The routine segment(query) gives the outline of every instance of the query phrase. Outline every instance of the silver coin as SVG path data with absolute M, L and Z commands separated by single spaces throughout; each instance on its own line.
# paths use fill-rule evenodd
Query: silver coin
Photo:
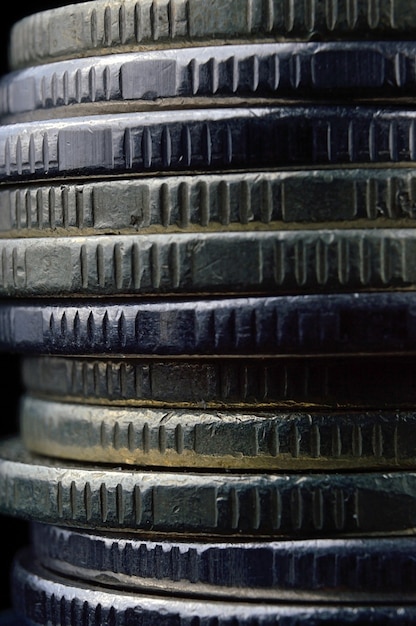
M 4 438 L 0 445 L 0 514 L 17 518 L 71 527 L 101 530 L 127 530 L 153 536 L 180 533 L 187 537 L 202 535 L 207 539 L 218 535 L 272 538 L 323 538 L 353 536 L 413 535 L 415 531 L 416 507 L 416 472 L 404 470 L 388 471 L 355 471 L 320 473 L 275 473 L 185 472 L 169 470 L 146 470 L 135 467 L 69 462 L 52 457 L 32 455 L 24 446 L 19 436 Z
M 179 233 L 192 231 L 271 230 L 294 228 L 321 228 L 324 222 L 326 227 L 414 227 L 416 214 L 416 176 L 413 168 L 343 168 L 338 169 L 240 172 L 234 173 L 203 174 L 99 180 L 86 180 L 75 184 L 63 179 L 57 183 L 0 186 L 0 237 L 89 235 L 102 234 L 132 234 Z
M 252 231 L 212 233 L 185 233 L 178 235 L 106 235 L 86 237 L 0 239 L 0 296 L 47 296 L 51 297 L 86 296 L 199 294 L 253 295 L 336 292 L 384 289 L 416 289 L 416 229 L 325 229 L 318 230 Z
M 139 298 L 62 300 L 5 298 L 0 302 L 0 350 L 22 354 L 81 356 L 93 356 L 178 357 L 187 359 L 211 356 L 216 358 L 249 356 L 278 358 L 292 356 L 303 356 L 414 355 L 416 347 L 415 318 L 415 291 L 385 290 L 377 292 L 304 294 L 261 297 L 235 297 L 144 299 Z
M 182 593 L 188 596 L 249 599 L 259 601 L 291 601 L 360 602 L 414 602 L 416 575 L 415 542 L 413 537 L 393 537 L 264 541 L 254 542 L 223 539 L 219 541 L 188 541 L 177 537 L 158 541 L 144 540 L 130 534 L 86 531 L 36 523 L 30 523 L 30 542 L 34 555 L 43 565 L 57 573 L 94 584 L 102 582 L 115 588 L 133 589 L 137 591 Z
M 19 413 L 20 434 L 27 449 L 38 454 L 84 462 L 133 464 L 145 467 L 211 468 L 244 470 L 259 469 L 274 471 L 287 470 L 379 469 L 416 468 L 415 441 L 415 429 L 416 415 L 410 411 L 375 411 L 289 412 L 252 410 L 246 413 L 226 410 L 213 412 L 188 409 L 178 410 L 110 407 L 43 400 L 26 394 L 21 397 Z
M 298 626 L 305 623 L 309 626 L 349 624 L 364 626 L 369 624 L 403 626 L 411 624 L 415 617 L 416 611 L 414 604 L 401 600 L 398 604 L 383 602 L 371 604 L 363 602 L 349 604 L 343 601 L 342 594 L 337 603 L 267 602 L 254 602 L 231 599 L 220 599 L 194 598 L 118 590 L 107 585 L 88 584 L 52 572 L 40 564 L 29 549 L 22 549 L 15 558 L 11 574 L 13 605 L 17 613 L 36 626 L 48 624 L 52 626 L 82 626 L 87 623 L 99 623 L 103 626 L 197 626 L 209 626 L 214 623 L 218 626 L 250 626 L 254 623 L 259 626 Z
M 367 412 L 334 410 L 326 412 L 264 411 L 252 409 L 248 412 L 235 411 L 177 410 L 88 405 L 84 405 L 40 399 L 26 394 L 20 398 L 19 418 L 20 432 L 25 447 L 32 452 L 47 456 L 85 462 L 122 464 L 164 468 L 174 467 L 247 470 L 260 469 L 271 471 L 289 470 L 380 469 L 416 468 L 415 437 L 416 414 L 410 411 L 377 411 Z
M 314 104 L 290 106 L 217 108 L 110 114 L 0 125 L 0 183 L 33 181 L 68 176 L 76 177 L 129 174 L 141 175 L 159 173 L 224 171 L 300 167 L 310 168 L 378 164 L 407 164 L 414 161 L 416 152 L 416 113 L 410 108 L 370 106 Z
M 396 39 L 413 40 L 416 27 L 416 12 L 408 0 L 395 0 L 394 4 L 381 0 L 359 0 L 343 3 L 314 2 L 310 3 L 254 0 L 234 0 L 231 4 L 226 0 L 159 0 L 155 2 L 148 0 L 130 0 L 107 2 L 94 0 L 38 12 L 23 18 L 12 26 L 9 47 L 9 66 L 14 69 L 60 59 L 151 48 L 168 47 L 210 46 L 240 41 L 245 43 L 258 41 L 307 40 L 319 38 L 319 40 Z
M 120 358 L 105 356 L 100 358 L 44 355 L 22 355 L 19 364 L 23 388 L 33 395 L 51 400 L 66 401 L 91 404 L 176 409 L 185 408 L 208 409 L 278 409 L 295 411 L 357 409 L 365 410 L 408 409 L 416 404 L 416 358 L 411 356 L 372 357 L 361 355 L 342 358 L 257 358 L 181 359 L 150 359 L 127 356 Z
M 276 104 L 276 98 L 288 99 L 299 98 L 315 100 L 321 98 L 332 100 L 349 97 L 388 99 L 413 96 L 416 92 L 416 46 L 412 41 L 401 42 L 365 41 L 345 42 L 333 41 L 320 43 L 255 44 L 218 46 L 123 53 L 81 58 L 35 66 L 3 75 L 0 80 L 0 115 L 3 123 L 8 123 L 84 115 L 179 107 L 240 106 L 245 102 Z

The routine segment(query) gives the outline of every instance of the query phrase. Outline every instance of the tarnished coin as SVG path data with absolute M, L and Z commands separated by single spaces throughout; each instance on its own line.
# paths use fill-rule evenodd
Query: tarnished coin
M 18 415 L 22 440 L 27 449 L 38 454 L 84 462 L 123 464 L 145 467 L 168 467 L 248 470 L 261 469 L 273 471 L 289 470 L 380 469 L 416 468 L 416 414 L 412 411 L 318 411 L 306 412 L 266 410 L 236 411 L 214 411 L 190 409 L 174 410 L 90 405 L 39 399 L 26 394 L 21 397 Z
M 297 626 L 301 625 L 316 626 L 325 624 L 329 626 L 346 624 L 351 625 L 407 626 L 415 620 L 416 610 L 414 604 L 401 599 L 397 605 L 385 601 L 373 604 L 366 602 L 349 604 L 340 597 L 337 603 L 314 602 L 309 604 L 301 602 L 257 602 L 234 599 L 200 598 L 155 594 L 117 589 L 108 585 L 90 584 L 54 573 L 40 564 L 30 548 L 19 550 L 14 561 L 11 573 L 13 604 L 16 612 L 35 626 L 49 625 L 54 626 L 82 626 L 87 623 L 99 623 L 103 626 L 182 626 L 207 626 L 214 623 L 218 626 L 250 626 L 254 624 L 261 626 Z
M 214 598 L 237 598 L 261 601 L 291 600 L 336 602 L 345 601 L 392 602 L 415 601 L 416 569 L 414 537 L 396 537 L 263 541 L 187 541 L 176 538 L 157 541 L 143 540 L 132 534 L 118 533 L 99 533 L 36 523 L 30 523 L 31 545 L 35 556 L 43 565 L 57 573 L 77 579 L 140 591 L 177 593 L 181 592 L 189 596 L 210 596 Z
M 416 403 L 416 359 L 412 356 L 364 356 L 299 358 L 252 358 L 192 359 L 167 359 L 123 357 L 119 359 L 107 356 L 101 358 L 42 355 L 23 355 L 19 362 L 21 381 L 25 389 L 33 395 L 47 399 L 91 404 L 146 407 L 214 409 L 268 409 L 275 408 L 295 410 L 338 409 L 413 409 Z
M 105 234 L 143 234 L 247 230 L 281 230 L 291 228 L 321 228 L 324 222 L 326 227 L 403 228 L 415 226 L 416 208 L 416 174 L 414 168 L 340 168 L 333 169 L 305 169 L 285 171 L 269 170 L 249 172 L 144 177 L 78 181 L 77 185 L 64 179 L 56 183 L 35 183 L 0 186 L 0 237 L 34 237 Z
M 96 115 L 0 125 L 0 183 L 24 182 L 68 176 L 76 177 L 129 174 L 141 175 L 154 173 L 227 171 L 284 167 L 317 167 L 381 164 L 409 164 L 416 159 L 416 113 L 413 109 L 395 106 L 317 105 L 295 105 L 284 106 L 189 109 Z
M 159 0 L 155 2 L 148 0 L 130 0 L 106 2 L 93 1 L 67 5 L 35 13 L 16 22 L 11 28 L 8 59 L 11 69 L 60 59 L 118 52 L 166 47 L 211 46 L 239 41 L 245 44 L 258 41 L 334 40 L 379 39 L 413 39 L 416 31 L 416 10 L 407 0 L 395 0 L 393 4 L 386 0 L 355 0 L 351 2 L 285 2 L 281 0 L 235 0 L 231 3 L 226 0 Z
M 156 51 L 123 53 L 81 58 L 35 66 L 5 74 L 0 78 L 0 116 L 3 123 L 9 123 L 84 115 L 179 107 L 239 106 L 244 103 L 276 103 L 276 98 L 289 99 L 321 99 L 332 100 L 349 97 L 386 99 L 415 96 L 416 92 L 416 44 L 412 41 L 401 42 L 365 41 L 332 41 L 315 43 L 274 43 L 216 46 L 180 49 L 170 48 Z
M 208 472 L 143 469 L 121 465 L 78 463 L 30 453 L 17 436 L 3 439 L 0 446 L 0 514 L 17 518 L 64 526 L 99 530 L 134 531 L 149 538 L 180 533 L 187 537 L 202 536 L 206 539 L 222 536 L 277 538 L 324 538 L 354 536 L 414 535 L 416 523 L 416 472 L 404 470 L 287 473 L 283 472 L 243 473 L 224 471 Z
M 0 301 L 0 350 L 15 353 L 76 355 L 147 356 L 178 356 L 188 358 L 206 356 L 295 356 L 390 355 L 394 354 L 411 355 L 416 351 L 416 292 L 386 291 L 377 292 L 308 294 L 261 297 L 209 298 L 130 299 L 108 300 L 102 298 L 64 301 L 35 298 L 31 300 L 7 298 Z
M 399 289 L 415 290 L 416 286 L 416 229 L 311 229 L 206 233 L 159 234 L 142 236 L 136 235 L 101 235 L 86 237 L 0 239 L 0 297 L 71 297 L 147 295 L 267 295 Z

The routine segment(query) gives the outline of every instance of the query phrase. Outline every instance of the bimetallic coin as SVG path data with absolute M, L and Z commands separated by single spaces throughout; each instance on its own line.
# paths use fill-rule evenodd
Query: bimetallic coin
M 217 233 L 183 233 L 179 235 L 101 235 L 86 237 L 0 239 L 0 297 L 77 297 L 129 295 L 203 295 L 276 295 L 290 293 L 320 293 L 385 289 L 416 289 L 416 229 L 339 229 L 225 232 Z
M 26 16 L 11 27 L 8 62 L 11 69 L 53 61 L 58 59 L 88 56 L 92 54 L 108 55 L 115 52 L 160 48 L 220 45 L 240 41 L 245 44 L 260 41 L 332 40 L 383 39 L 414 39 L 416 28 L 416 12 L 408 0 L 396 0 L 392 3 L 385 0 L 358 0 L 343 3 L 311 2 L 285 2 L 281 0 L 234 0 L 231 4 L 226 0 L 159 0 L 155 2 L 148 0 L 130 0 L 105 2 L 95 0 L 54 8 Z
M 40 563 L 59 574 L 86 581 L 133 589 L 137 591 L 180 593 L 216 598 L 237 598 L 261 601 L 292 600 L 296 601 L 355 602 L 393 602 L 414 601 L 416 577 L 415 541 L 413 537 L 396 537 L 263 541 L 188 541 L 177 538 L 157 541 L 143 540 L 131 534 L 85 531 L 35 523 L 30 523 L 30 536 L 33 553 Z
M 108 300 L 104 298 L 62 301 L 37 298 L 31 300 L 7 298 L 0 301 L 0 350 L 18 354 L 93 355 L 171 357 L 232 356 L 297 356 L 387 355 L 398 354 L 410 356 L 416 349 L 416 292 L 386 291 L 377 292 L 310 294 L 244 298 L 209 298 L 130 299 Z
M 284 106 L 194 109 L 94 115 L 24 123 L 0 125 L 0 183 L 32 181 L 68 176 L 76 177 L 129 174 L 142 175 L 155 173 L 228 171 L 285 167 L 324 167 L 378 164 L 409 164 L 416 159 L 416 113 L 413 109 L 395 106 L 317 105 L 297 105 Z
M 416 45 L 411 41 L 402 42 L 364 41 L 333 41 L 316 43 L 273 43 L 198 47 L 118 54 L 81 58 L 35 66 L 5 74 L 0 80 L 0 115 L 3 123 L 9 123 L 84 115 L 178 107 L 240 106 L 242 99 L 252 103 L 270 100 L 301 98 L 333 100 L 348 97 L 388 99 L 414 96 L 416 92 Z
M 214 623 L 218 626 L 250 626 L 254 624 L 261 626 L 296 626 L 307 624 L 307 626 L 352 624 L 356 626 L 377 625 L 409 626 L 415 618 L 416 612 L 414 604 L 401 600 L 397 605 L 386 602 L 372 605 L 364 602 L 349 604 L 340 599 L 336 604 L 322 602 L 310 603 L 253 602 L 235 599 L 213 599 L 155 594 L 117 589 L 107 585 L 92 584 L 59 575 L 42 566 L 28 547 L 19 551 L 13 564 L 11 575 L 13 605 L 17 613 L 28 620 L 32 626 L 55 626 L 81 626 L 86 623 L 99 623 L 103 626 L 194 626 L 208 626 Z
M 308 412 L 261 410 L 242 411 L 175 410 L 74 404 L 40 399 L 24 394 L 20 399 L 19 418 L 20 434 L 27 449 L 38 454 L 84 462 L 124 464 L 146 467 L 167 467 L 247 470 L 258 469 L 281 471 L 352 469 L 380 469 L 416 468 L 416 414 L 411 411 L 318 411 Z
M 149 538 L 180 533 L 187 537 L 202 536 L 207 539 L 220 536 L 247 538 L 330 538 L 396 535 L 414 535 L 416 515 L 416 472 L 408 470 L 352 471 L 290 473 L 286 472 L 239 473 L 226 471 L 208 472 L 143 469 L 121 465 L 78 463 L 29 453 L 19 436 L 3 439 L 0 446 L 0 514 L 28 520 L 71 527 L 101 530 L 134 531 Z
M 21 381 L 26 391 L 35 396 L 51 400 L 91 404 L 175 409 L 186 408 L 209 409 L 242 409 L 255 410 L 276 408 L 293 410 L 386 409 L 413 409 L 416 402 L 416 359 L 411 356 L 372 357 L 363 355 L 340 358 L 258 358 L 184 359 L 150 359 L 129 357 L 117 358 L 106 356 L 101 358 L 45 355 L 22 355 L 20 362 Z
M 0 237 L 36 237 L 105 234 L 136 234 L 175 233 L 242 230 L 281 230 L 301 227 L 305 229 L 326 227 L 343 228 L 403 228 L 415 226 L 416 208 L 416 176 L 414 168 L 364 168 L 350 168 L 279 171 L 265 171 L 210 174 L 202 174 L 84 181 L 74 184 L 63 179 L 59 183 L 0 186 Z

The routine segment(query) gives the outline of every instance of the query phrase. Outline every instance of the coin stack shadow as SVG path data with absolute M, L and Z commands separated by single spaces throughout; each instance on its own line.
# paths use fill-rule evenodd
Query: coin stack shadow
M 335 624 L 416 624 L 416 527 L 415 415 L 416 282 L 415 193 L 416 115 L 411 102 L 416 93 L 416 8 L 406 2 L 302 3 L 252 0 L 92 1 L 36 13 L 14 24 L 10 39 L 10 72 L 0 80 L 0 349 L 20 355 L 24 392 L 19 405 L 19 434 L 0 443 L 0 513 L 29 521 L 31 541 L 17 553 L 11 573 L 13 610 L 32 625 L 197 626 Z

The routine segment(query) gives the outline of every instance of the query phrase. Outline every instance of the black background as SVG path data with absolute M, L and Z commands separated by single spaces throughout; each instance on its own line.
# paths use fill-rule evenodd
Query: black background
M 22 389 L 20 377 L 20 358 L 16 355 L 0 353 L 1 408 L 0 419 L 0 435 L 3 439 L 9 435 L 18 434 L 18 404 Z M 25 521 L 0 515 L 0 570 L 1 574 L 0 589 L 0 612 L 11 608 L 10 579 L 10 570 L 13 558 L 19 548 L 29 542 L 28 526 Z M 39 2 L 33 1 L 28 4 L 18 1 L 10 3 L 3 7 L 2 16 L 0 22 L 0 72 L 2 76 L 9 71 L 7 51 L 11 26 L 20 19 L 27 15 L 52 8 L 69 4 L 69 2 Z

